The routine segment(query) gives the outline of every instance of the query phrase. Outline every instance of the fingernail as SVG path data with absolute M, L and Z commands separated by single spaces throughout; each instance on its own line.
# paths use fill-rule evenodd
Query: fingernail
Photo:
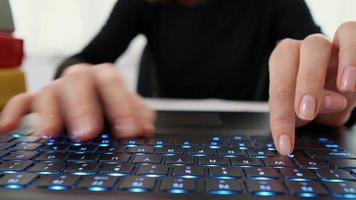
M 54 125 L 50 123 L 49 120 L 44 118 L 45 117 L 40 117 L 36 128 L 35 131 L 34 135 L 42 136 L 45 135 L 51 135 L 53 134 L 48 131 L 48 130 Z
M 83 136 L 85 135 L 92 130 L 92 126 L 94 122 L 95 124 L 95 119 L 90 115 L 85 115 L 85 116 L 75 119 L 71 122 L 71 128 L 70 137 L 73 139 L 79 139 Z
M 342 87 L 339 89 L 346 91 L 351 91 L 351 92 L 355 90 L 356 86 L 356 67 L 349 66 L 344 69 L 342 74 L 340 87 Z
M 283 155 L 290 155 L 288 154 L 292 153 L 292 144 L 291 137 L 288 135 L 284 134 L 279 137 L 279 152 Z
M 340 111 L 344 109 L 347 103 L 344 99 L 340 98 L 335 98 L 331 96 L 328 95 L 324 97 L 324 109 L 328 111 Z
M 309 95 L 304 95 L 301 100 L 299 107 L 299 117 L 306 120 L 311 120 L 314 118 L 316 106 L 316 102 L 315 98 Z
M 115 121 L 115 129 L 121 138 L 122 137 L 132 137 L 136 135 L 138 131 L 138 128 L 134 119 L 134 118 L 129 117 L 131 118 L 122 118 Z

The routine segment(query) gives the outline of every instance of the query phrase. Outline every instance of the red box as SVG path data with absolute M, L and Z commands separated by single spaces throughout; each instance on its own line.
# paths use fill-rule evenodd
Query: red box
M 23 47 L 23 40 L 15 38 L 10 34 L 6 33 L 0 33 L 0 68 L 10 68 L 19 67 L 22 63 L 23 58 L 24 54 Z

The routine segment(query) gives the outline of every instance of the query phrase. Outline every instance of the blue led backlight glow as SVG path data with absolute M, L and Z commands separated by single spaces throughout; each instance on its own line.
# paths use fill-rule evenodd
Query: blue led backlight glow
M 187 193 L 187 191 L 183 189 L 169 189 L 171 190 L 167 190 L 167 192 L 175 194 L 182 194 Z
M 23 187 L 24 186 L 16 185 L 10 184 L 12 185 L 8 185 L 4 186 L 5 188 L 12 189 L 22 189 Z
M 230 180 L 237 179 L 235 177 L 227 176 L 215 176 L 211 178 L 223 179 L 226 180 Z
M 236 194 L 236 192 L 227 190 L 212 190 L 214 191 L 210 191 L 209 194 L 224 195 L 231 195 Z
M 250 179 L 257 180 L 272 180 L 272 178 L 268 177 L 250 177 Z
M 356 194 L 335 194 L 334 196 L 338 198 L 355 199 L 356 198 Z
M 49 186 L 48 189 L 51 190 L 65 190 L 68 188 L 64 186 L 55 185 L 53 186 Z
M 188 175 L 183 175 L 179 177 L 185 178 L 194 179 L 194 178 L 198 178 L 198 176 Z
M 126 191 L 131 192 L 138 193 L 143 192 L 147 192 L 147 189 L 141 188 L 131 188 Z
M 219 146 L 209 146 L 210 149 L 218 149 L 222 147 Z
M 260 196 L 272 196 L 276 195 L 276 193 L 268 191 L 258 191 L 260 192 L 256 192 L 255 195 Z
M 129 174 L 122 173 L 109 173 L 106 175 L 119 177 L 126 176 Z
M 314 193 L 310 193 L 304 192 L 302 193 L 300 193 L 299 196 L 303 197 L 310 198 L 318 196 L 318 195 Z
M 138 145 L 134 144 L 129 144 L 125 146 L 129 147 L 136 147 Z
M 93 172 L 75 172 L 72 174 L 79 175 L 91 175 L 95 173 Z
M 310 181 L 310 179 L 304 178 L 290 178 L 290 180 L 295 181 Z
M 152 174 L 148 174 L 144 176 L 148 177 L 152 177 L 156 178 L 157 177 L 162 177 L 166 175 Z
M 88 191 L 100 192 L 107 191 L 107 189 L 102 187 L 93 187 L 95 186 L 87 188 Z
M 322 181 L 328 182 L 332 182 L 336 183 L 341 182 L 345 182 L 345 180 L 339 179 L 322 179 Z
M 98 145 L 101 147 L 108 147 L 109 145 L 110 144 L 102 143 Z

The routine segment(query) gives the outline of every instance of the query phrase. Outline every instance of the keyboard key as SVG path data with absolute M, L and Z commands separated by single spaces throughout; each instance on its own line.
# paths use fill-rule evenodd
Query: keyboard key
M 317 169 L 317 174 L 321 179 L 322 181 L 331 182 L 338 182 L 351 181 L 355 181 L 356 179 L 347 171 L 340 169 L 319 169 L 318 171 Z
M 164 146 L 166 147 L 159 148 L 157 153 L 160 154 L 168 155 L 172 155 L 183 154 L 184 152 L 183 148 L 179 147 L 174 147 Z
M 38 187 L 45 188 L 52 190 L 65 190 L 70 188 L 79 180 L 79 176 L 71 175 L 42 175 L 37 185 Z
M 253 149 L 258 148 L 249 140 L 236 140 L 234 141 L 230 141 L 230 145 L 233 147 L 237 147 L 237 148 L 245 150 L 249 149 Z
M 262 163 L 260 159 L 256 158 L 231 158 L 231 162 L 233 166 L 246 167 L 258 167 L 262 166 Z
M 35 152 L 23 151 L 18 151 L 16 152 L 12 152 L 9 154 L 3 157 L 4 160 L 29 160 L 36 156 L 37 155 L 39 154 Z
M 40 150 L 40 151 L 53 152 L 66 152 L 68 150 L 69 146 L 66 144 L 46 144 L 48 145 L 44 145 Z
M 121 163 L 128 162 L 131 156 L 125 153 L 120 153 L 118 154 L 103 154 L 100 158 L 100 162 L 105 163 Z
M 136 146 L 134 147 L 129 147 L 127 150 L 128 153 L 133 154 L 152 154 L 154 152 L 155 148 L 151 146 Z
M 6 150 L 14 146 L 16 144 L 12 143 L 0 143 L 0 150 Z
M 66 159 L 68 155 L 68 154 L 57 152 L 53 152 L 49 153 L 43 153 L 34 160 L 41 161 L 62 161 L 66 160 Z
M 20 172 L 24 170 L 28 167 L 32 165 L 34 163 L 30 161 L 2 161 L 0 165 L 0 172 Z
M 340 147 L 336 144 L 332 143 L 313 143 L 299 142 L 295 142 L 295 149 L 298 150 L 302 150 L 319 149 L 335 149 Z
M 143 166 L 139 166 L 138 171 L 137 169 L 136 175 L 142 176 L 153 177 L 162 177 L 167 175 L 169 167 L 162 165 L 141 165 Z
M 112 154 L 125 152 L 126 148 L 127 147 L 121 146 L 114 146 L 111 145 L 107 146 L 100 146 L 97 148 L 97 152 L 100 153 L 105 153 Z
M 11 141 L 16 138 L 11 135 L 1 135 L 0 139 L 0 143 L 6 143 Z
M 260 150 L 246 150 L 249 156 L 252 157 L 260 158 L 273 157 L 277 156 L 278 154 L 277 152 L 264 149 Z
M 294 167 L 295 165 L 294 160 L 287 156 L 277 156 L 279 157 L 269 158 L 263 159 L 263 161 L 267 167 L 277 167 L 275 168 L 284 167 Z
M 164 192 L 173 193 L 177 194 L 180 193 L 184 193 L 193 192 L 195 189 L 195 181 L 191 179 L 187 179 L 168 177 L 170 178 L 163 178 L 161 182 L 160 190 Z
M 38 143 L 26 143 L 22 144 L 15 144 L 17 145 L 13 147 L 12 146 L 11 151 L 34 151 L 41 147 L 44 144 Z
M 160 164 L 162 159 L 162 157 L 157 155 L 151 155 L 147 154 L 149 155 L 136 155 L 134 158 L 133 163 L 136 164 L 140 164 L 144 163 L 149 164 Z
M 246 183 L 247 188 L 250 193 L 260 196 L 273 196 L 279 194 L 281 194 L 285 192 L 284 188 L 281 182 L 276 180 L 247 180 Z
M 38 142 L 46 140 L 45 138 L 41 138 L 40 136 L 27 136 L 23 137 L 17 138 L 11 142 L 18 143 L 31 143 Z
M 130 175 L 133 170 L 133 165 L 127 164 L 102 164 L 100 171 L 100 173 L 105 174 L 107 174 L 111 176 L 125 176 Z
M 39 163 L 35 163 L 28 171 L 30 172 L 34 172 L 42 174 L 53 174 L 58 173 L 65 167 L 65 163 L 63 162 L 37 162 Z
M 97 147 L 98 146 L 89 144 L 86 144 L 82 145 L 74 145 L 70 146 L 69 151 L 71 152 L 75 152 L 86 153 L 95 152 L 97 148 Z
M 180 155 L 177 155 L 173 156 L 168 156 L 166 157 L 166 161 L 165 161 L 167 165 L 193 165 L 194 161 L 193 157 Z
M 276 169 L 272 168 L 269 168 L 263 167 L 261 168 L 245 168 L 244 170 L 247 177 L 247 178 L 251 179 L 262 180 L 276 179 L 280 177 L 279 173 Z
M 318 169 L 324 167 L 329 167 L 329 166 L 325 161 L 316 159 L 302 159 L 298 158 L 300 159 L 296 159 L 296 161 L 299 166 L 300 167 L 304 169 Z
M 188 155 L 195 156 L 210 156 L 216 154 L 216 151 L 205 146 L 201 147 L 195 146 L 189 149 L 188 150 Z
M 116 183 L 117 182 L 117 178 L 108 176 L 84 176 L 80 181 L 77 187 L 81 189 L 85 189 L 91 191 L 107 191 L 112 189 Z
M 223 147 L 217 150 L 219 155 L 221 156 L 228 157 L 232 157 L 243 156 L 245 155 L 244 151 L 243 151 L 238 148 Z
M 349 154 L 351 153 L 345 152 L 326 150 L 307 150 L 306 153 L 312 158 L 325 159 L 333 159 L 348 158 L 346 159 L 356 158 L 356 156 Z
M 155 186 L 156 182 L 156 178 L 149 177 L 131 176 L 127 176 L 129 177 L 124 177 L 119 187 L 119 189 L 130 192 L 145 192 L 153 190 Z
M 208 179 L 206 182 L 206 188 L 208 192 L 208 193 L 213 194 L 224 195 L 228 195 L 240 193 L 242 192 L 242 187 L 240 182 L 239 181 L 231 180 L 224 180 L 212 179 Z
M 80 154 L 70 154 L 67 159 L 68 161 L 75 162 L 96 162 L 98 159 L 99 158 L 99 154 L 93 153 L 84 153 Z
M 356 182 L 345 182 L 341 183 L 325 183 L 326 186 L 331 192 L 335 197 L 341 198 L 345 198 L 352 199 L 356 198 Z
M 178 139 L 174 141 L 175 145 L 179 146 L 183 148 L 190 148 L 199 144 L 200 143 L 196 140 L 186 139 Z
M 224 166 L 228 164 L 227 160 L 223 157 L 215 156 L 202 156 L 204 157 L 199 157 L 199 165 L 206 166 Z
M 119 140 L 119 144 L 125 145 L 128 146 L 132 146 L 130 147 L 134 146 L 143 145 L 145 141 L 145 139 L 139 138 L 132 138 L 130 139 L 121 139 Z
M 12 174 L 6 174 L 0 178 L 0 187 L 3 187 L 11 189 L 18 189 L 23 188 L 30 184 L 38 175 L 37 174 L 29 173 L 16 173 Z
M 99 166 L 99 164 L 95 163 L 67 163 L 67 167 L 65 168 L 64 172 L 72 173 L 78 175 L 87 175 L 94 174 L 97 170 Z
M 202 167 L 194 166 L 175 166 L 173 170 L 173 176 L 184 178 L 198 178 L 204 176 L 204 171 Z
M 289 168 L 284 168 L 280 169 L 281 174 L 287 179 L 293 181 L 308 181 L 317 179 L 316 175 L 312 172 L 312 170 L 301 169 Z
M 300 182 L 288 181 L 286 184 L 289 189 L 293 195 L 297 195 L 303 197 L 314 197 L 328 194 L 328 192 L 320 183 L 312 181 L 306 182 Z
M 330 165 L 331 164 L 336 167 L 340 168 L 355 169 L 356 169 L 356 160 L 350 159 L 338 159 L 330 161 Z
M 242 175 L 240 170 L 238 168 L 230 167 L 209 167 L 209 176 L 213 178 L 224 179 L 234 179 L 241 178 Z
M 156 147 L 160 147 L 167 146 L 171 145 L 173 141 L 169 139 L 150 139 L 147 141 L 147 145 Z

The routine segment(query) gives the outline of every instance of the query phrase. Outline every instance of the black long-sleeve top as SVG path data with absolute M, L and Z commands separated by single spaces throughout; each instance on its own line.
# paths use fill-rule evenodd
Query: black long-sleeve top
M 93 40 L 79 53 L 66 60 L 59 68 L 56 74 L 57 78 L 67 66 L 82 62 L 96 64 L 107 62 L 114 62 L 125 50 L 132 39 L 139 34 L 145 35 L 148 41 L 141 64 L 141 69 L 150 66 L 154 72 L 159 97 L 176 98 L 216 98 L 240 100 L 268 100 L 268 59 L 271 52 L 279 40 L 286 38 L 303 39 L 309 34 L 321 32 L 320 28 L 314 22 L 307 6 L 303 0 L 206 0 L 198 6 L 189 7 L 173 3 L 149 3 L 144 0 L 118 0 L 107 22 Z M 138 87 L 145 87 L 146 82 L 141 82 Z

